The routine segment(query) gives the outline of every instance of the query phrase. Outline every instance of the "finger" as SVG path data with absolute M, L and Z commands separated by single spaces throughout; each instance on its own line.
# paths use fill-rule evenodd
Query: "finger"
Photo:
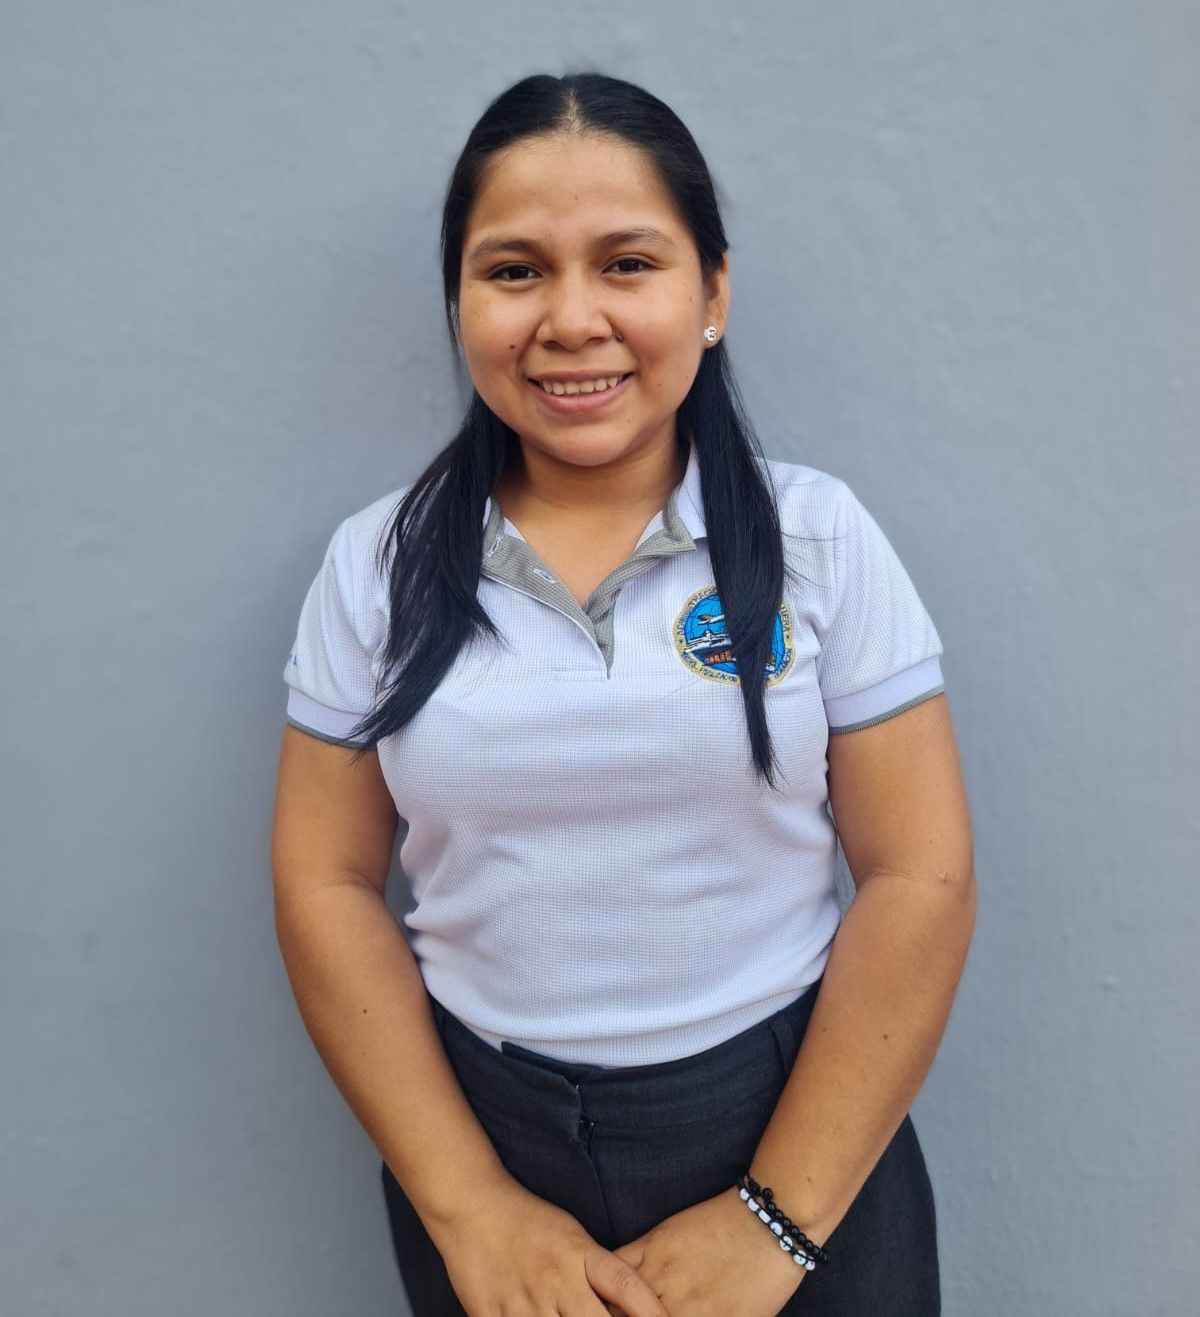
M 645 1256 L 645 1246 L 644 1239 L 639 1238 L 628 1242 L 613 1251 L 613 1255 L 625 1261 L 635 1268 L 639 1268 Z
M 562 1317 L 600 1317 L 601 1313 L 608 1314 L 608 1317 L 629 1317 L 625 1310 L 615 1304 L 603 1300 L 591 1290 L 587 1289 L 579 1295 L 568 1298 L 559 1298 L 556 1312 Z
M 633 1310 L 627 1311 L 615 1303 L 602 1300 L 593 1292 L 589 1291 L 586 1297 L 573 1304 L 567 1300 L 559 1300 L 561 1317 L 598 1317 L 602 1311 L 609 1317 L 634 1317 Z M 599 1303 L 600 1307 L 595 1306 Z
M 589 1290 L 574 1300 L 568 1299 L 559 1299 L 556 1311 L 562 1317 L 601 1317 L 602 1313 L 614 1317 L 627 1317 L 623 1309 L 610 1303 L 601 1301 L 595 1293 Z
M 615 1304 L 624 1317 L 670 1317 L 656 1293 L 634 1267 L 614 1253 L 606 1251 L 588 1255 L 585 1260 L 585 1269 L 588 1281 L 596 1295 L 601 1299 Z

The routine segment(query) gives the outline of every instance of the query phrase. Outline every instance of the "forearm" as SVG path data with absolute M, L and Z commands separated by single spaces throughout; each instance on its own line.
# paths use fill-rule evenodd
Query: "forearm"
M 489 1184 L 504 1185 L 511 1179 L 465 1098 L 436 1029 L 417 962 L 382 896 L 362 882 L 348 881 L 329 884 L 304 896 L 275 899 L 276 932 L 291 985 L 306 1027 L 330 1075 L 426 1224 L 431 1229 L 448 1221 L 456 1208 Z
M 840 1222 L 909 1110 L 930 1069 L 945 1028 L 965 962 L 975 918 L 976 896 L 974 878 L 941 882 L 879 872 L 864 881 L 842 919 L 794 1066 L 749 1168 L 758 1183 L 771 1187 L 782 1209 L 819 1245 L 824 1242 Z

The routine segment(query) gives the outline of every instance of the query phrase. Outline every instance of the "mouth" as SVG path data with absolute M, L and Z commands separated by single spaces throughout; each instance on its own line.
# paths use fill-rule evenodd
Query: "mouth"
M 627 390 L 629 381 L 636 372 L 631 372 L 616 376 L 611 376 L 604 380 L 549 384 L 532 378 L 527 382 L 535 392 L 539 403 L 552 412 L 562 415 L 572 415 L 592 412 L 608 405 Z M 577 391 L 584 387 L 588 388 L 588 392 Z M 566 392 L 567 387 L 576 392 Z M 557 388 L 564 392 L 554 392 Z
M 545 381 L 532 376 L 529 382 L 549 395 L 556 396 L 575 396 L 581 394 L 590 394 L 594 392 L 603 392 L 616 387 L 634 372 L 628 372 L 623 374 L 573 381 Z

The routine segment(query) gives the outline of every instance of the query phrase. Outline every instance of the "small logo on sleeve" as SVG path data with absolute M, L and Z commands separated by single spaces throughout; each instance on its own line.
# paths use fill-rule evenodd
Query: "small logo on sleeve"
M 711 680 L 735 686 L 739 684 L 737 665 L 725 623 L 724 610 L 714 586 L 693 593 L 686 601 L 673 626 L 674 643 L 683 663 L 694 672 Z M 773 626 L 771 654 L 763 673 L 768 687 L 777 683 L 791 666 L 794 656 L 790 611 L 782 601 Z

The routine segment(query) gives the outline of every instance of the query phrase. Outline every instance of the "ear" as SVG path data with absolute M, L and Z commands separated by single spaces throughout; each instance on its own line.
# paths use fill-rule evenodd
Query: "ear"
M 719 333 L 723 336 L 728 313 L 730 291 L 729 270 L 729 254 L 727 249 L 722 255 L 719 267 L 704 280 L 706 300 L 706 315 L 705 324 L 714 324 Z

